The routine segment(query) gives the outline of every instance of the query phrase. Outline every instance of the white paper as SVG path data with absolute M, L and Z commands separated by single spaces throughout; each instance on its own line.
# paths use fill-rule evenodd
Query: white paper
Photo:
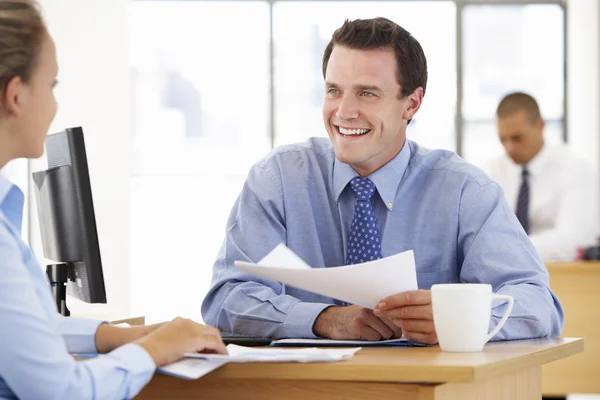
M 284 244 L 280 244 L 258 262 L 258 264 L 262 266 L 277 267 L 282 267 L 281 262 L 285 260 L 285 265 L 283 265 L 284 268 L 303 269 L 310 269 L 312 268 Z
M 275 341 L 272 345 L 282 344 L 304 346 L 315 345 L 324 346 L 331 345 L 338 346 L 342 345 L 353 346 L 369 346 L 391 344 L 397 343 L 408 342 L 409 340 L 405 338 L 394 339 L 375 341 L 351 340 L 343 340 L 321 339 L 295 339 L 283 339 Z
M 291 349 L 281 348 L 268 348 L 246 347 L 233 344 L 227 345 L 228 355 L 193 353 L 187 353 L 186 357 L 211 361 L 230 362 L 239 362 L 243 363 L 248 362 L 334 362 L 352 358 L 360 348 L 340 349 L 328 349 L 306 348 Z
M 389 257 L 354 265 L 323 268 L 306 268 L 298 267 L 298 256 L 281 243 L 257 264 L 240 261 L 233 262 L 237 268 L 248 273 L 322 295 L 372 309 L 384 298 L 406 291 L 418 289 L 414 256 L 412 249 Z M 262 263 L 266 258 L 267 264 Z
M 185 358 L 181 360 L 162 367 L 157 370 L 160 372 L 166 374 L 188 379 L 197 379 L 209 373 L 227 363 L 229 360 L 211 360 L 191 358 Z

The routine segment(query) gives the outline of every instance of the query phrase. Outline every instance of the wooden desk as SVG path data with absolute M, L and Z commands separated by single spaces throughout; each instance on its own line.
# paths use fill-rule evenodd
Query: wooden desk
M 131 317 L 113 320 L 109 321 L 111 324 L 117 324 L 126 323 L 132 326 L 141 326 L 145 325 L 145 317 L 143 316 L 140 316 L 136 317 Z
M 129 316 L 122 314 L 116 314 L 94 313 L 73 313 L 72 315 L 73 317 L 107 321 L 113 324 L 127 323 L 132 326 L 136 326 L 145 325 L 145 316 Z
M 358 352 L 352 360 L 335 363 L 274 363 L 228 364 L 200 379 L 190 381 L 157 374 L 140 394 L 138 399 L 186 399 L 191 398 L 214 399 L 309 399 L 414 399 L 424 400 L 445 399 L 528 400 L 541 398 L 541 365 L 579 353 L 583 350 L 583 339 L 539 339 L 489 344 L 482 353 L 442 353 L 438 346 L 426 348 L 365 348 Z
M 543 395 L 557 395 L 564 396 L 569 393 L 600 393 L 600 262 L 580 262 L 578 263 L 565 263 L 547 264 L 552 288 L 559 298 L 564 308 L 565 314 L 565 325 L 561 336 L 585 337 L 585 352 L 576 356 L 543 367 Z

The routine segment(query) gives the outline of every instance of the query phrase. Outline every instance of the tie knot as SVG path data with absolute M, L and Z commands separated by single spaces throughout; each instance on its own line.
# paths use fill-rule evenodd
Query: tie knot
M 524 179 L 528 178 L 529 174 L 529 172 L 526 166 L 525 165 L 522 169 L 522 178 Z
M 376 189 L 374 183 L 367 178 L 355 177 L 350 181 L 351 188 L 358 201 L 369 201 L 373 195 Z

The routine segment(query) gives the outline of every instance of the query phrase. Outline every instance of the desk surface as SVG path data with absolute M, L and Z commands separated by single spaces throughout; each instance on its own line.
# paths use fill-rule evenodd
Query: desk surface
M 600 274 L 600 261 L 581 261 L 577 262 L 561 262 L 547 263 L 545 264 L 549 271 L 554 271 L 558 272 L 563 271 L 578 271 L 594 273 Z
M 334 363 L 314 363 L 309 366 L 297 363 L 283 363 L 227 364 L 201 379 L 259 379 L 267 377 L 272 380 L 298 380 L 384 382 L 467 382 L 499 376 L 521 369 L 537 366 L 582 352 L 584 345 L 583 339 L 559 338 L 501 342 L 488 344 L 482 353 L 442 353 L 438 346 L 406 348 L 363 348 L 351 360 Z
M 584 261 L 564 263 L 546 263 L 550 276 L 550 283 L 551 287 L 561 301 L 565 314 L 565 326 L 561 335 L 571 337 L 585 337 L 585 352 L 576 356 L 544 366 L 543 377 L 543 391 L 545 395 L 556 395 L 563 396 L 569 393 L 600 393 L 600 338 L 600 308 L 594 305 L 600 304 L 600 261 Z

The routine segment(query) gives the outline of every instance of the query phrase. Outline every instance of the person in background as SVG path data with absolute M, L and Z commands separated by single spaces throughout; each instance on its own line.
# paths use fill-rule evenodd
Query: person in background
M 406 138 L 407 126 L 421 106 L 427 83 L 427 65 L 424 53 L 418 41 L 403 28 L 385 18 L 346 21 L 333 35 L 323 55 L 324 94 L 323 119 L 329 138 L 313 138 L 304 143 L 279 147 L 252 167 L 227 223 L 225 240 L 213 268 L 212 286 L 202 305 L 204 320 L 224 331 L 258 336 L 380 340 L 403 335 L 418 342 L 437 343 L 437 336 L 433 322 L 430 287 L 437 283 L 467 282 L 491 284 L 495 292 L 514 296 L 515 304 L 510 317 L 496 339 L 516 339 L 560 335 L 564 311 L 548 284 L 548 272 L 503 196 L 501 188 L 483 172 L 449 151 L 427 149 Z M 365 262 L 410 250 L 414 251 L 419 290 L 401 293 L 384 299 L 372 310 L 243 273 L 234 267 L 234 260 L 257 262 L 282 242 L 314 269 Z M 506 307 L 505 303 L 493 308 L 491 325 L 496 326 Z
M 497 108 L 497 127 L 500 140 L 505 150 L 505 154 L 490 161 L 486 168 L 488 175 L 503 188 L 506 198 L 543 261 L 566 261 L 576 259 L 577 249 L 595 243 L 598 232 L 598 207 L 597 178 L 592 166 L 572 154 L 564 144 L 551 145 L 545 142 L 543 133 L 545 124 L 536 100 L 528 94 L 517 92 L 508 95 L 502 99 Z
M 219 331 L 180 317 L 169 322 L 144 327 L 120 328 L 98 321 L 64 317 L 58 314 L 47 279 L 30 248 L 21 240 L 20 233 L 24 197 L 20 189 L 0 175 L 0 398 L 47 399 L 120 399 L 134 397 L 153 375 L 155 368 L 175 361 L 183 357 L 185 352 L 204 351 L 226 353 Z M 0 168 L 16 158 L 36 158 L 42 156 L 46 133 L 57 109 L 53 91 L 58 70 L 54 43 L 47 30 L 35 0 L 0 0 Z M 106 353 L 96 358 L 82 361 L 75 360 L 71 353 L 86 353 L 91 352 Z

